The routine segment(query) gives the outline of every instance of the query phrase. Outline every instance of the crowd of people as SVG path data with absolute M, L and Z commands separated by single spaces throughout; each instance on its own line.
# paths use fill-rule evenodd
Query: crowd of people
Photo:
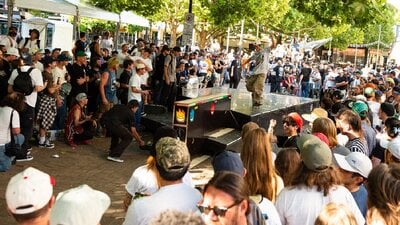
M 268 129 L 261 128 L 257 123 L 246 123 L 242 129 L 242 148 L 240 154 L 224 149 L 217 153 L 212 161 L 215 174 L 200 191 L 195 188 L 189 171 L 190 155 L 186 144 L 178 140 L 176 131 L 170 127 L 161 127 L 156 131 L 147 162 L 135 170 L 128 182 L 124 202 L 126 213 L 124 225 L 166 224 L 170 220 L 182 220 L 174 224 L 194 221 L 198 224 L 255 225 L 335 224 L 352 225 L 376 224 L 395 225 L 400 223 L 400 106 L 399 70 L 378 69 L 365 73 L 351 64 L 341 65 L 327 64 L 307 56 L 301 57 L 285 52 L 282 46 L 269 46 L 263 49 L 261 43 L 256 43 L 248 57 L 235 53 L 224 54 L 215 49 L 181 53 L 181 47 L 157 46 L 138 39 L 135 45 L 123 44 L 120 52 L 114 51 L 108 31 L 101 40 L 97 35 L 89 45 L 90 55 L 88 64 L 86 50 L 86 34 L 82 32 L 71 53 L 56 48 L 48 52 L 40 49 L 37 30 L 31 30 L 30 37 L 17 44 L 15 38 L 17 29 L 11 27 L 7 38 L 0 42 L 2 54 L 0 84 L 0 171 L 9 170 L 13 160 L 22 161 L 32 160 L 30 141 L 33 135 L 34 124 L 38 124 L 37 145 L 42 148 L 55 148 L 45 133 L 51 129 L 64 130 L 66 143 L 74 148 L 79 144 L 89 144 L 94 135 L 108 135 L 111 139 L 108 160 L 121 163 L 121 156 L 134 137 L 140 147 L 145 145 L 140 135 L 143 106 L 150 103 L 162 105 L 169 111 L 180 96 L 179 90 L 192 79 L 198 80 L 199 88 L 221 86 L 230 81 L 230 88 L 237 88 L 241 78 L 246 78 L 246 87 L 252 94 L 254 107 L 262 106 L 265 83 L 271 83 L 271 92 L 278 92 L 320 99 L 320 106 L 309 113 L 288 112 L 280 121 L 270 120 Z M 53 193 L 54 180 L 46 174 L 31 167 L 10 179 L 6 192 L 8 210 L 18 223 L 94 225 L 99 223 L 103 214 L 110 204 L 109 196 L 84 185 L 61 193 L 55 199 Z M 278 124 L 283 126 L 284 136 L 276 136 L 274 130 Z

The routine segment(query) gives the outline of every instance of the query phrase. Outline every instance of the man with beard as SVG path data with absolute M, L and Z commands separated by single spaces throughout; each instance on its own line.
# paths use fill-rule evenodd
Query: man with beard
M 18 48 L 18 45 L 16 41 L 17 33 L 17 28 L 13 26 L 12 25 L 9 29 L 9 32 L 7 36 L 0 41 L 0 45 L 4 45 L 6 49 L 11 48 Z

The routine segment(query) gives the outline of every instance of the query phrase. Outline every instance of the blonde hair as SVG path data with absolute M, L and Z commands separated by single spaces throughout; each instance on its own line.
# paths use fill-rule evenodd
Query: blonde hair
M 243 140 L 244 138 L 249 132 L 250 131 L 251 131 L 260 127 L 259 126 L 257 123 L 253 122 L 249 122 L 247 123 L 242 126 L 241 137 Z
M 357 225 L 357 222 L 354 215 L 349 209 L 346 205 L 333 203 L 328 203 L 323 209 L 320 213 L 315 222 L 314 225 Z
M 278 189 L 277 185 L 278 181 L 277 178 L 278 176 L 275 170 L 272 160 L 272 153 L 270 144 L 267 132 L 262 128 L 258 128 L 248 132 L 248 134 L 244 137 L 242 150 L 241 157 L 243 164 L 247 171 L 247 173 L 244 178 L 248 186 L 250 191 L 250 195 L 255 195 L 260 194 L 265 197 L 274 202 L 277 194 Z

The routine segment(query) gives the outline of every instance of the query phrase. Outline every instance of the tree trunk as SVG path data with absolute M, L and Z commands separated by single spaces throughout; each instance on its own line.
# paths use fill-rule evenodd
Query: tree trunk
M 199 45 L 200 49 L 204 49 L 206 47 L 207 41 L 207 31 L 205 30 L 201 30 L 199 33 L 200 40 L 199 41 Z
M 171 25 L 171 40 L 170 47 L 172 47 L 176 46 L 177 36 L 177 30 L 178 26 L 176 25 Z

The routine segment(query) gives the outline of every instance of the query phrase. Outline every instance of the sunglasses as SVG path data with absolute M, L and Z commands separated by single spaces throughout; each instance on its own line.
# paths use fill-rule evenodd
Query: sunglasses
M 215 206 L 213 207 L 201 205 L 197 205 L 198 208 L 200 212 L 207 215 L 208 215 L 212 210 L 214 214 L 219 217 L 224 217 L 227 211 L 231 208 L 239 204 L 241 202 L 234 202 L 233 204 L 227 207 L 221 207 Z

